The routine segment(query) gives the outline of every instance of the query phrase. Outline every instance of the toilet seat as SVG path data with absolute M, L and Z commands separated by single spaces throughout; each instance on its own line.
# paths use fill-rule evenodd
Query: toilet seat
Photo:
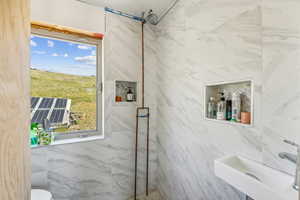
M 52 198 L 52 194 L 49 192 L 45 190 L 36 189 L 32 189 L 31 192 L 31 200 L 53 200 Z

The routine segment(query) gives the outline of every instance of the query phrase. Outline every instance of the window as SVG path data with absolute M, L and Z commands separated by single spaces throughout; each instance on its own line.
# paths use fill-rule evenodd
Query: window
M 60 33 L 37 29 L 33 29 L 30 43 L 31 47 L 31 67 L 30 71 L 31 79 L 31 123 L 36 123 L 43 124 L 47 122 L 54 133 L 56 139 L 63 139 L 73 137 L 82 137 L 102 134 L 102 88 L 101 45 L 101 40 L 89 38 L 84 38 L 69 34 Z

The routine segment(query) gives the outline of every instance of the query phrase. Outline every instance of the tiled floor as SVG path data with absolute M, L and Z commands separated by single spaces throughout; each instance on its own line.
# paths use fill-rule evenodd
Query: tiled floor
M 151 192 L 148 196 L 147 198 L 145 195 L 144 195 L 137 197 L 137 200 L 161 200 L 161 197 L 158 191 L 155 191 Z M 134 200 L 134 198 L 130 198 L 132 199 L 128 199 L 130 200 Z

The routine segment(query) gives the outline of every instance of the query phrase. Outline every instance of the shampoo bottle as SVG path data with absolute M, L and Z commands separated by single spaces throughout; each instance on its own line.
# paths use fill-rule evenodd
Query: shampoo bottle
M 222 92 L 220 94 L 221 96 L 220 100 L 217 105 L 217 119 L 220 120 L 225 120 L 226 118 L 226 103 L 225 99 L 224 92 Z
M 228 95 L 228 97 L 226 101 L 226 120 L 230 121 L 232 118 L 232 101 Z
M 207 117 L 211 119 L 215 119 L 216 117 L 216 106 L 215 102 L 214 97 L 210 97 L 210 99 L 208 103 L 207 112 Z
M 129 88 L 126 96 L 127 99 L 125 99 L 129 102 L 132 102 L 134 99 L 134 95 L 131 89 L 132 88 Z
M 232 118 L 231 120 L 236 122 L 240 122 L 241 120 L 241 100 L 240 93 L 236 92 L 235 91 L 232 95 Z

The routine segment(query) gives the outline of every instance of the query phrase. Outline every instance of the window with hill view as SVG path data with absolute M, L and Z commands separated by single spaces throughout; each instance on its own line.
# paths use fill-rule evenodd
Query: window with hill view
M 46 120 L 53 132 L 62 133 L 81 131 L 95 131 L 97 128 L 97 58 L 97 46 L 86 43 L 81 43 L 33 35 L 31 37 L 31 116 L 31 123 L 36 123 L 43 124 Z

